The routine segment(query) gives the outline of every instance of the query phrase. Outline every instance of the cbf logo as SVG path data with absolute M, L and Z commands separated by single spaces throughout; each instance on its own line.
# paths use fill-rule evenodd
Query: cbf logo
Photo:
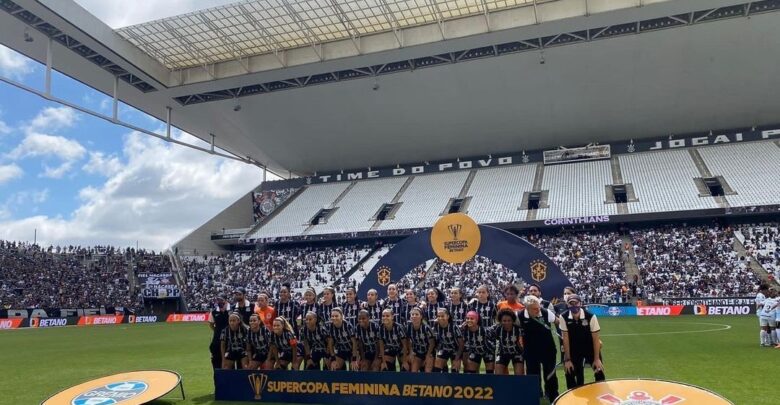
M 378 269 L 377 275 L 378 283 L 382 286 L 386 286 L 390 284 L 391 278 L 391 272 L 390 268 L 386 266 L 383 266 Z
M 90 390 L 81 394 L 71 401 L 71 405 L 108 405 L 117 404 L 138 396 L 145 392 L 149 388 L 147 383 L 140 381 L 124 381 L 105 385 L 101 387 Z
M 531 262 L 530 266 L 531 274 L 532 279 L 538 282 L 542 281 L 546 278 L 547 272 L 547 267 L 546 263 L 542 260 L 536 260 Z
M 684 401 L 685 399 L 681 397 L 673 395 L 668 395 L 658 400 L 655 399 L 646 392 L 640 391 L 634 391 L 624 400 L 612 394 L 606 394 L 597 398 L 605 404 L 624 405 L 673 405 Z

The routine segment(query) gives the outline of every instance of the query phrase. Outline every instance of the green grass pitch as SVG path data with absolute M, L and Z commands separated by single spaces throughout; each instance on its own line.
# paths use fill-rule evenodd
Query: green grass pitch
M 187 400 L 177 400 L 177 390 L 155 404 L 203 405 L 207 404 L 234 405 L 239 403 L 213 402 L 213 389 L 208 350 L 210 332 L 206 324 L 139 324 L 133 325 L 12 330 L 0 332 L 4 374 L 0 380 L 1 404 L 37 404 L 57 391 L 90 379 L 118 372 L 142 369 L 168 369 L 177 371 L 182 375 Z M 629 377 L 658 378 L 684 382 L 711 389 L 738 404 L 767 405 L 779 403 L 776 380 L 780 350 L 758 347 L 758 323 L 755 316 L 733 317 L 704 317 L 682 316 L 674 318 L 651 317 L 602 319 L 605 370 L 608 378 Z M 561 388 L 565 386 L 560 372 Z

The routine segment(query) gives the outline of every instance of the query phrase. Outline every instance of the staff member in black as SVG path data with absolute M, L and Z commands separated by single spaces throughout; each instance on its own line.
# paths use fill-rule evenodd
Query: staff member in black
M 584 364 L 591 364 L 593 369 L 596 382 L 605 380 L 600 353 L 601 343 L 599 338 L 600 326 L 597 317 L 581 307 L 582 302 L 578 295 L 569 295 L 567 303 L 569 309 L 560 316 L 559 324 L 563 333 L 565 374 L 567 386 L 570 389 L 584 385 Z
M 219 294 L 216 299 L 215 308 L 210 312 L 209 325 L 213 332 L 213 336 L 209 348 L 211 355 L 212 368 L 217 369 L 222 367 L 222 357 L 220 342 L 220 338 L 223 330 L 227 327 L 229 322 L 230 306 L 227 301 L 227 297 L 223 294 Z
M 246 299 L 246 291 L 242 286 L 234 290 L 234 303 L 231 309 L 232 312 L 238 313 L 242 320 L 242 324 L 248 324 L 250 316 L 255 313 L 255 304 Z
M 539 375 L 544 384 L 544 393 L 551 403 L 558 397 L 558 381 L 555 371 L 557 348 L 552 336 L 552 329 L 557 320 L 554 313 L 541 307 L 541 300 L 534 296 L 528 295 L 524 299 L 525 310 L 517 312 L 523 334 L 523 344 L 525 355 L 527 375 Z

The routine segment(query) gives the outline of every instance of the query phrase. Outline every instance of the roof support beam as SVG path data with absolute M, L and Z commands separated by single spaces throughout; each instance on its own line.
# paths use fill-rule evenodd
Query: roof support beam
M 265 26 L 242 4 L 238 4 L 237 7 L 242 11 L 243 15 L 252 26 L 263 34 L 262 39 L 266 46 L 272 49 L 274 55 L 280 63 L 282 67 L 287 67 L 286 61 L 279 54 L 283 52 L 282 47 L 275 37 L 270 34 Z
M 400 25 L 398 21 L 385 0 L 380 0 L 381 8 L 383 11 L 384 16 L 386 20 L 393 28 L 393 33 L 398 43 L 399 47 L 403 47 L 403 31 L 401 31 Z
M 351 21 L 346 15 L 341 7 L 338 3 L 338 0 L 328 0 L 331 6 L 338 16 L 340 21 L 347 31 L 350 31 L 350 38 L 358 53 L 358 54 L 362 54 L 359 41 L 360 36 L 359 32 Z
M 288 0 L 282 0 L 282 2 L 290 17 L 291 16 L 298 26 L 306 32 L 312 47 L 314 51 L 322 62 L 324 59 L 321 48 L 322 41 L 312 30 L 301 17 L 295 9 L 291 5 Z

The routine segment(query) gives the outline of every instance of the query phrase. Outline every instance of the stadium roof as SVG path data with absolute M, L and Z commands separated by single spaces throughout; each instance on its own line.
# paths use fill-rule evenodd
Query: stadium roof
M 0 43 L 81 81 L 155 117 L 186 130 L 232 155 L 264 165 L 278 173 L 310 174 L 314 172 L 585 144 L 778 123 L 780 100 L 776 68 L 780 63 L 780 12 L 780 0 L 562 0 L 541 2 L 507 3 L 435 0 L 397 1 L 335 0 L 329 9 L 325 0 L 273 3 L 269 0 L 243 2 L 162 20 L 173 29 L 158 33 L 161 41 L 137 46 L 129 33 L 154 38 L 151 27 L 165 26 L 159 20 L 115 31 L 71 0 L 0 0 Z M 384 10 L 391 10 L 373 23 L 354 10 Z M 240 34 L 254 12 L 258 30 Z M 273 4 L 277 17 L 257 5 Z M 251 12 L 236 15 L 242 7 Z M 476 3 L 478 12 L 466 7 Z
M 364 36 L 427 24 L 440 23 L 472 15 L 485 15 L 500 10 L 534 3 L 534 0 L 364 0 L 356 1 L 334 0 L 249 0 L 118 29 L 118 33 L 170 69 L 178 69 L 243 59 L 253 56 L 348 39 L 357 39 Z

